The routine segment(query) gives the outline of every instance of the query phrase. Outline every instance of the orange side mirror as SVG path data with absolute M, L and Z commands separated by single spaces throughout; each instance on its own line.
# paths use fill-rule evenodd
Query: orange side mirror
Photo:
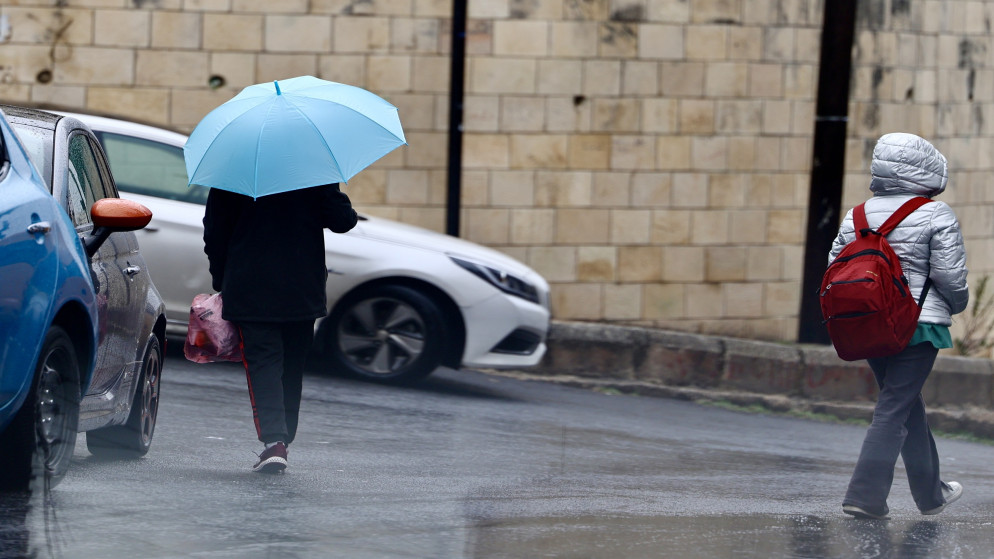
M 152 217 L 152 212 L 142 204 L 129 200 L 114 198 L 107 198 L 96 201 L 91 208 L 91 215 L 94 228 L 107 228 L 113 231 L 131 231 L 141 229 L 148 225 Z

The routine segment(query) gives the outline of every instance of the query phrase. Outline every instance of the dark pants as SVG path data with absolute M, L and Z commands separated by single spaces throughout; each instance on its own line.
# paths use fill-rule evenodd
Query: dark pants
M 939 351 L 927 342 L 910 347 L 891 357 L 868 360 L 880 389 L 871 424 L 866 434 L 843 504 L 858 506 L 874 514 L 888 514 L 887 498 L 892 485 L 895 465 L 899 455 L 903 458 L 912 495 L 919 509 L 926 510 L 940 506 L 944 502 L 939 474 L 939 461 L 933 437 L 927 423 L 925 407 L 921 392 Z
M 313 338 L 313 320 L 297 322 L 238 322 L 242 337 L 244 362 L 255 424 L 259 440 L 265 443 L 282 441 L 288 444 L 294 439 L 297 428 L 304 369 Z

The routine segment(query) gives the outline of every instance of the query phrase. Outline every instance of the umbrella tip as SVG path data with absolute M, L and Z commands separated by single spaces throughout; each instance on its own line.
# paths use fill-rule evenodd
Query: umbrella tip
M 281 91 L 277 81 L 274 80 L 274 83 L 277 95 L 281 95 Z

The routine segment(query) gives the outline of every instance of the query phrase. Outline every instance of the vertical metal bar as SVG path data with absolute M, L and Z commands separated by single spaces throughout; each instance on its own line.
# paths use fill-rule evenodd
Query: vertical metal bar
M 462 146 L 464 91 L 465 46 L 467 14 L 467 0 L 453 0 L 449 111 L 448 148 L 448 183 L 446 207 L 446 233 L 458 238 L 460 229 Z
M 852 51 L 856 20 L 857 0 L 824 0 L 824 8 L 811 177 L 798 334 L 798 341 L 804 343 L 830 343 L 827 330 L 823 325 L 818 293 L 833 240 L 837 234 L 842 199 Z

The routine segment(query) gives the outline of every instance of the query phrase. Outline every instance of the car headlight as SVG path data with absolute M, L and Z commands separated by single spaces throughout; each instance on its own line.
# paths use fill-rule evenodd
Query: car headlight
M 539 303 L 539 296 L 536 287 L 524 280 L 501 270 L 485 265 L 449 255 L 453 262 L 504 292 L 537 304 Z

